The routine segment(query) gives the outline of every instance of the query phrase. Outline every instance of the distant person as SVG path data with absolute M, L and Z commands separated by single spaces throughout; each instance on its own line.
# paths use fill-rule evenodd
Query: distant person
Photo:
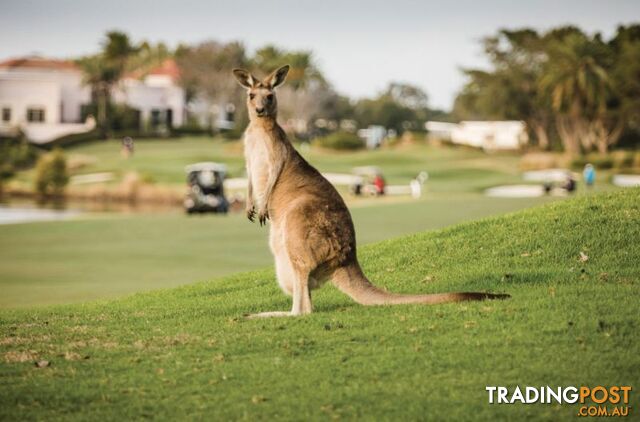
M 410 189 L 412 197 L 416 199 L 421 197 L 423 188 L 423 185 L 428 178 L 428 173 L 425 171 L 421 171 L 410 183 Z
M 422 193 L 422 185 L 419 180 L 416 178 L 411 180 L 410 185 L 411 196 L 415 199 L 417 199 L 421 197 Z
M 547 180 L 543 183 L 543 187 L 544 193 L 548 195 L 551 194 L 553 187 L 553 183 L 549 180 Z
M 134 151 L 134 142 L 132 138 L 128 136 L 123 138 L 122 143 L 121 154 L 122 154 L 124 158 L 128 158 L 133 155 Z
M 377 174 L 374 179 L 373 183 L 375 187 L 376 193 L 378 195 L 384 195 L 385 191 L 385 186 L 386 184 L 384 179 L 381 174 Z
M 573 193 L 576 189 L 577 185 L 576 181 L 571 172 L 567 172 L 567 177 L 565 183 L 563 187 L 569 194 Z
M 350 186 L 350 190 L 353 195 L 358 196 L 362 195 L 363 191 L 363 187 L 364 181 L 361 176 L 356 176 L 355 179 L 354 183 Z
M 595 182 L 595 180 L 596 174 L 594 166 L 592 164 L 588 163 L 589 164 L 586 164 L 583 171 L 583 175 L 584 181 L 587 187 L 592 188 Z

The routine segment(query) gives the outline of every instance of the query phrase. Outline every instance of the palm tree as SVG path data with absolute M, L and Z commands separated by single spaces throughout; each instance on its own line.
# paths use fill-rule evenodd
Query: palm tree
M 131 44 L 128 36 L 124 33 L 117 31 L 111 31 L 106 34 L 106 38 L 102 45 L 102 52 L 96 55 L 86 57 L 79 60 L 79 63 L 83 69 L 85 74 L 85 83 L 91 87 L 93 99 L 96 105 L 97 111 L 97 123 L 102 137 L 106 138 L 109 130 L 109 108 L 111 92 L 116 83 L 120 80 L 124 73 L 128 59 L 136 50 Z
M 607 99 L 609 95 L 610 83 L 606 68 L 607 58 L 606 46 L 597 38 L 590 39 L 578 29 L 567 32 L 552 32 L 547 36 L 548 46 L 547 51 L 548 57 L 545 73 L 541 80 L 542 87 L 550 97 L 553 110 L 557 113 L 556 126 L 566 151 L 572 154 L 580 154 L 581 148 L 588 152 L 602 142 L 602 138 L 607 136 L 602 130 L 607 113 Z
M 489 71 L 477 69 L 463 70 L 468 80 L 461 93 L 457 96 L 454 106 L 454 113 L 461 118 L 476 118 L 524 120 L 529 130 L 533 132 L 539 148 L 544 150 L 549 149 L 551 141 L 549 136 L 550 124 L 550 105 L 539 84 L 542 72 L 542 66 L 544 62 L 543 43 L 539 34 L 530 28 L 519 30 L 500 30 L 496 36 L 485 38 L 483 42 L 485 52 L 494 68 Z
M 289 64 L 291 67 L 287 77 L 287 86 L 296 90 L 307 88 L 309 85 L 326 86 L 326 81 L 317 67 L 314 62 L 312 53 L 308 51 L 284 51 L 272 45 L 268 45 L 256 51 L 253 64 L 258 68 L 265 72 L 273 70 L 285 64 Z

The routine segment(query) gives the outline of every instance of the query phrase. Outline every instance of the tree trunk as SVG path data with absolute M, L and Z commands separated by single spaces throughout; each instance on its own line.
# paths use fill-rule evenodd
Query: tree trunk
M 566 152 L 572 155 L 579 155 L 581 151 L 580 148 L 579 134 L 574 126 L 570 117 L 566 116 L 559 115 L 556 120 L 556 126 L 563 145 Z
M 596 120 L 593 124 L 596 141 L 595 141 L 598 152 L 605 155 L 608 151 L 609 146 L 616 144 L 622 134 L 624 127 L 624 119 L 620 118 L 613 129 L 611 131 L 607 130 L 605 122 L 601 119 Z
M 105 83 L 101 83 L 97 91 L 98 95 L 97 102 L 97 121 L 101 139 L 107 139 L 109 126 L 108 121 L 108 110 L 107 112 L 109 101 L 109 88 Z
M 545 123 L 535 122 L 535 121 L 530 123 L 534 132 L 540 149 L 545 151 L 549 149 L 550 143 Z

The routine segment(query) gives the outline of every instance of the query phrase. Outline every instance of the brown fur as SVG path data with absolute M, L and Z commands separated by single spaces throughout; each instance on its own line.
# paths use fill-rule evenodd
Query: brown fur
M 365 305 L 379 305 L 417 303 L 430 304 L 471 300 L 505 298 L 509 295 L 472 292 L 419 295 L 407 295 L 390 293 L 376 287 L 364 275 L 357 260 L 355 233 L 351 216 L 342 198 L 333 186 L 296 151 L 277 122 L 277 104 L 274 88 L 283 83 L 289 68 L 285 65 L 262 80 L 241 69 L 234 70 L 234 74 L 241 85 L 248 89 L 247 104 L 249 111 L 250 123 L 245 132 L 245 154 L 249 183 L 247 201 L 247 216 L 252 222 L 256 213 L 261 225 L 271 220 L 270 247 L 275 259 L 278 282 L 283 291 L 293 297 L 292 312 L 269 312 L 253 315 L 259 317 L 298 315 L 310 313 L 312 308 L 310 291 L 329 280 L 358 303 Z

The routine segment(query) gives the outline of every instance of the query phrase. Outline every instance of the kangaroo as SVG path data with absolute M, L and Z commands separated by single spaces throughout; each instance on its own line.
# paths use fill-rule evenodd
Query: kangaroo
M 233 73 L 239 84 L 247 90 L 247 105 L 250 122 L 244 134 L 244 150 L 248 180 L 246 211 L 248 219 L 253 223 L 256 216 L 261 226 L 270 220 L 269 246 L 274 256 L 277 280 L 281 289 L 293 298 L 291 312 L 266 312 L 250 315 L 248 318 L 304 315 L 312 312 L 311 290 L 319 288 L 329 279 L 340 290 L 362 305 L 420 304 L 435 304 L 460 301 L 509 298 L 507 294 L 471 292 L 411 295 L 391 293 L 374 286 L 364 274 L 357 259 L 355 231 L 350 213 L 341 196 L 330 182 L 326 179 L 297 152 L 277 122 L 277 102 L 275 89 L 284 83 L 290 67 L 286 64 L 260 80 L 244 69 L 234 69 Z

